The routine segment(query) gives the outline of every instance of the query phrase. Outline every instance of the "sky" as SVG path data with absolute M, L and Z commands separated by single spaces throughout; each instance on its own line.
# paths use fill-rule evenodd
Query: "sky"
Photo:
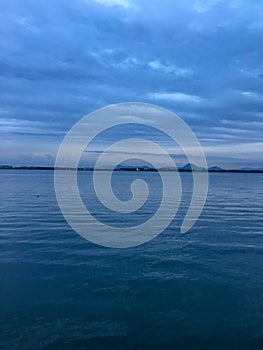
M 194 131 L 204 149 L 209 166 L 218 165 L 226 168 L 237 167 L 263 167 L 262 155 L 263 149 L 263 0 L 257 0 L 180 0 L 140 0 L 2 0 L 0 7 L 0 68 L 0 131 L 1 143 L 0 164 L 53 166 L 58 148 L 68 130 L 86 114 L 110 104 L 133 101 L 155 104 L 168 109 L 180 116 Z M 130 134 L 146 135 L 147 131 L 134 126 L 127 130 L 121 128 L 99 138 L 87 153 L 92 161 L 92 155 L 101 152 L 106 145 Z M 158 134 L 150 133 L 156 142 L 167 146 L 172 154 L 174 145 Z

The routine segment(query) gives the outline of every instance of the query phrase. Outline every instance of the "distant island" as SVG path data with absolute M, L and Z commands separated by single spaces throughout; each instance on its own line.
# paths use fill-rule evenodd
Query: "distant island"
M 188 163 L 182 167 L 174 168 L 165 167 L 157 168 L 152 167 L 148 166 L 135 166 L 119 165 L 113 169 L 111 168 L 104 168 L 84 167 L 78 167 L 77 169 L 78 171 L 129 171 L 152 172 L 159 172 L 157 171 L 166 172 L 200 172 L 227 173 L 225 172 L 234 173 L 263 173 L 263 168 L 254 168 L 246 167 L 239 169 L 224 169 L 220 167 L 216 166 L 209 167 L 208 169 L 200 167 L 190 163 Z M 76 170 L 76 169 L 72 168 L 61 168 L 42 166 L 18 166 L 4 165 L 0 165 L 0 170 L 54 170 Z

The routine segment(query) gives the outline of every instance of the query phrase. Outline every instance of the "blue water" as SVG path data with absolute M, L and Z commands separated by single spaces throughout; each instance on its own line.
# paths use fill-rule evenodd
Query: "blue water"
M 138 247 L 126 249 L 114 249 L 97 246 L 83 239 L 70 228 L 60 212 L 55 197 L 52 171 L 26 171 L 2 170 L 0 174 L 1 193 L 0 210 L 1 223 L 0 234 L 1 251 L 0 282 L 0 349 L 213 349 L 263 349 L 263 174 L 211 174 L 209 192 L 205 208 L 199 220 L 187 234 L 180 234 L 179 228 L 187 208 L 192 184 L 190 173 L 181 173 L 184 191 L 182 204 L 177 217 L 166 230 L 155 239 Z M 92 173 L 79 173 L 80 188 L 87 206 L 99 218 L 103 209 L 95 199 L 90 186 Z M 151 214 L 151 209 L 155 210 L 158 203 L 158 173 L 141 174 L 154 190 L 145 208 L 145 213 Z M 126 187 L 138 173 L 117 173 L 114 186 L 119 196 L 125 198 Z M 114 217 L 117 226 L 122 226 L 125 217 Z M 142 220 L 142 214 L 136 214 L 131 220 Z

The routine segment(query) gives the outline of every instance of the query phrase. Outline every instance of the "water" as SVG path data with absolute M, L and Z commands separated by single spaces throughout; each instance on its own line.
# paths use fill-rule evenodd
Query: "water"
M 180 234 L 179 228 L 185 213 L 191 191 L 191 174 L 181 173 L 184 191 L 182 203 L 177 217 L 163 233 L 149 243 L 130 249 L 114 249 L 99 247 L 83 239 L 70 228 L 61 214 L 56 202 L 53 185 L 53 171 L 24 171 L 4 170 L 0 172 L 1 193 L 0 214 L 1 218 L 0 317 L 0 349 L 251 349 L 263 349 L 263 174 L 211 174 L 209 193 L 205 208 L 199 220 L 188 234 Z M 79 181 L 87 207 L 102 220 L 107 220 L 104 210 L 95 199 L 90 187 L 91 173 L 79 173 Z M 145 209 L 146 218 L 158 203 L 158 174 L 144 172 L 143 176 L 154 190 Z M 114 188 L 124 200 L 130 196 L 127 186 L 137 174 L 132 173 L 117 173 Z M 117 226 L 122 227 L 125 217 L 114 217 Z M 142 213 L 136 217 L 128 220 L 141 220 Z

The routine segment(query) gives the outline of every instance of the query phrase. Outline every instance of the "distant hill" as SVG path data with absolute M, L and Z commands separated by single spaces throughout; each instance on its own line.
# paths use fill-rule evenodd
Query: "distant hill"
M 157 170 L 152 167 L 144 165 L 136 165 L 138 166 L 134 165 L 135 166 L 128 165 L 124 165 L 120 164 L 116 166 L 114 170 L 116 171 L 117 170 L 131 171 L 133 170 L 140 171 L 144 171 Z
M 254 169 L 250 167 L 243 167 L 245 168 L 241 168 L 240 170 L 245 171 L 250 171 Z
M 217 166 L 211 166 L 213 167 L 209 167 L 208 170 L 211 171 L 222 171 L 226 170 L 222 168 Z
M 177 170 L 188 171 L 200 171 L 204 170 L 204 168 L 196 166 L 195 164 L 187 163 L 185 166 L 177 168 L 179 169 Z
M 258 168 L 244 167 L 245 168 L 241 168 L 240 170 L 245 171 L 263 171 L 263 168 Z
M 151 171 L 149 172 L 156 171 L 168 171 L 191 172 L 191 171 L 198 172 L 206 172 L 204 171 L 213 172 L 243 173 L 263 173 L 263 168 L 257 168 L 245 167 L 241 169 L 224 169 L 218 166 L 213 166 L 206 169 L 195 165 L 195 164 L 188 163 L 182 167 L 175 168 L 168 167 L 164 167 L 157 169 L 153 167 L 144 165 L 125 165 L 121 164 L 117 166 L 117 167 L 113 169 L 109 167 L 107 168 L 95 169 L 97 170 L 104 171 Z M 4 165 L 0 165 L 0 169 L 4 169 L 6 170 L 10 169 L 17 170 L 55 170 L 54 167 L 32 166 L 18 166 Z M 78 170 L 81 171 L 91 171 L 95 170 L 93 167 L 79 167 Z M 56 168 L 62 170 L 76 170 L 73 168 Z
M 0 165 L 0 169 L 13 169 L 13 166 L 7 165 Z

